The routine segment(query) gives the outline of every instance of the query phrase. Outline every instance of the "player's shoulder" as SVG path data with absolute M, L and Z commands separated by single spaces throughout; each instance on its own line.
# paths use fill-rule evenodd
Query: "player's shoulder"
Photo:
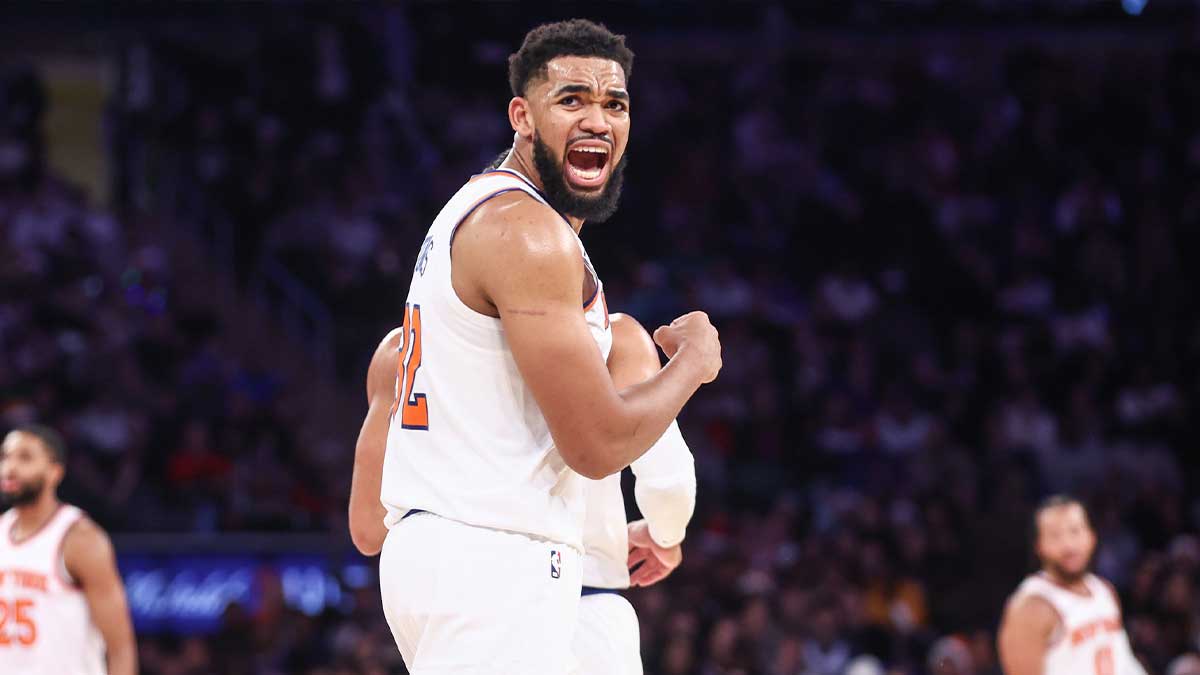
M 398 351 L 403 341 L 404 330 L 403 326 L 398 326 L 389 331 L 381 340 L 376 350 L 376 355 L 390 356 L 393 353 Z
M 84 511 L 78 509 L 78 515 L 68 527 L 64 535 L 66 539 L 77 541 L 87 545 L 101 543 L 112 544 L 106 530 L 94 520 Z
M 514 189 L 491 198 L 482 204 L 464 220 L 456 234 L 455 246 L 466 240 L 482 243 L 487 250 L 499 253 L 536 256 L 556 256 L 566 253 L 578 258 L 578 246 L 571 228 L 557 211 L 524 190 Z
M 369 402 L 376 394 L 387 394 L 392 392 L 399 356 L 399 350 L 403 341 L 404 331 L 402 326 L 393 329 L 380 341 L 368 367 L 367 380 L 367 397 Z
M 627 314 L 618 312 L 609 314 L 613 339 L 614 349 L 627 347 L 638 349 L 644 352 L 657 354 L 657 349 L 650 335 L 644 326 L 635 318 Z
M 80 511 L 78 516 L 67 529 L 63 536 L 63 541 L 62 545 L 64 554 L 68 559 L 77 558 L 88 560 L 95 558 L 102 558 L 110 554 L 113 548 L 110 536 L 105 529 L 93 520 L 86 512 Z
M 1009 596 L 1005 606 L 1004 616 L 1006 620 L 1026 622 L 1036 625 L 1053 625 L 1061 620 L 1059 612 L 1050 599 L 1036 590 L 1036 582 L 1029 581 L 1037 577 L 1030 577 L 1023 582 L 1014 593 Z

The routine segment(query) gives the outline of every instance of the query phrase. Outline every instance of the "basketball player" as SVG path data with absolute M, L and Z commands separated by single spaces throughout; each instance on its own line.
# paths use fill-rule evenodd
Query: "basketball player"
M 116 567 L 113 547 L 106 533 L 79 509 L 59 501 L 55 492 L 64 475 L 64 442 L 54 430 L 32 424 L 9 432 L 0 446 L 0 495 L 10 508 L 0 516 L 0 675 L 134 675 L 137 671 L 137 653 L 123 585 Z
M 1097 539 L 1082 503 L 1069 497 L 1055 496 L 1043 502 L 1035 512 L 1035 550 L 1043 568 L 1023 582 L 1008 602 L 999 632 L 998 643 L 1002 664 L 1007 675 L 1145 675 L 1130 646 L 1122 621 L 1120 606 L 1114 589 L 1108 582 L 1089 572 Z
M 583 542 L 585 550 L 582 596 L 573 646 L 581 675 L 639 675 L 643 672 L 640 651 L 640 630 L 634 607 L 618 592 L 633 585 L 648 586 L 666 577 L 682 562 L 681 544 L 695 505 L 696 481 L 693 457 L 674 422 L 649 451 L 631 465 L 636 478 L 635 497 L 645 519 L 627 525 L 620 473 L 589 483 Z M 612 314 L 613 343 L 607 365 L 617 388 L 631 386 L 654 376 L 661 364 L 654 343 L 639 323 L 625 314 Z
M 657 330 L 654 337 L 670 362 L 647 381 L 618 391 L 605 367 L 612 336 L 602 285 L 577 234 L 586 220 L 603 221 L 617 208 L 630 123 L 627 80 L 633 57 L 622 38 L 591 22 L 574 20 L 534 28 L 509 63 L 512 98 L 507 109 L 515 143 L 500 168 L 472 178 L 454 195 L 433 222 L 417 257 L 405 311 L 396 387 L 380 485 L 388 532 L 381 551 L 380 582 L 385 614 L 406 664 L 414 674 L 573 672 L 572 644 L 581 589 L 584 477 L 598 479 L 622 470 L 660 438 L 698 387 L 716 377 L 721 365 L 719 340 L 706 315 L 694 311 Z
M 396 328 L 387 334 L 378 346 L 369 365 L 366 386 L 368 410 L 356 444 L 349 504 L 349 527 L 352 540 L 357 550 L 364 555 L 371 556 L 379 554 L 388 530 L 384 523 L 388 513 L 380 500 L 382 470 L 389 427 L 390 412 L 396 397 L 398 361 L 403 338 L 403 328 Z

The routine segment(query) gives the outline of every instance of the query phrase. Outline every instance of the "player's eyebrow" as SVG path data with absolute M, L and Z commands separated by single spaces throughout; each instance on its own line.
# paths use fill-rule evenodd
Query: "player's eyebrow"
M 590 93 L 592 90 L 590 86 L 582 84 L 566 84 L 559 87 L 552 95 L 554 98 L 567 94 L 586 93 Z M 629 99 L 629 93 L 623 89 L 613 89 L 607 90 L 606 95 L 610 97 L 628 101 Z
M 556 97 L 566 94 L 583 93 L 591 93 L 591 87 L 583 84 L 565 84 L 560 87 L 554 92 L 553 96 Z

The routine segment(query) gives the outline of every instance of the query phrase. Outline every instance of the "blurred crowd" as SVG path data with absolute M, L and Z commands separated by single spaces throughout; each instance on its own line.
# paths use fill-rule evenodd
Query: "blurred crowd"
M 629 312 L 651 328 L 693 308 L 708 310 L 721 331 L 726 367 L 690 404 L 680 423 L 697 459 L 700 498 L 680 569 L 663 584 L 629 593 L 640 614 L 646 672 L 667 675 L 996 675 L 995 630 L 1006 597 L 1031 569 L 1031 513 L 1039 496 L 1066 490 L 1086 500 L 1101 541 L 1094 567 L 1118 587 L 1134 648 L 1152 673 L 1199 673 L 1179 658 L 1200 649 L 1200 467 L 1191 444 L 1200 393 L 1200 271 L 1186 262 L 1200 242 L 1200 48 L 1166 39 L 1083 39 L 1056 45 L 1019 32 L 963 43 L 937 35 L 889 42 L 831 34 L 797 46 L 782 15 L 701 58 L 654 48 L 655 33 L 637 33 L 631 158 L 622 208 L 609 224 L 586 226 L 581 234 L 606 284 L 610 310 Z M 358 387 L 375 342 L 396 324 L 422 233 L 447 197 L 508 144 L 504 59 L 520 35 L 484 36 L 443 48 L 454 23 L 424 16 L 421 32 L 394 8 L 367 19 L 281 22 L 217 55 L 161 37 L 133 41 L 121 51 L 121 80 L 111 108 L 114 207 L 105 211 L 40 166 L 39 83 L 27 73 L 8 77 L 0 104 L 0 253 L 0 412 L 6 425 L 34 417 L 63 427 L 73 446 L 68 494 L 116 530 L 327 530 L 340 537 L 353 438 L 320 449 L 285 403 L 304 372 L 266 371 L 222 342 L 223 323 L 211 308 L 182 302 L 164 246 L 141 227 L 147 218 L 236 233 L 229 274 L 250 286 L 266 260 L 278 261 L 334 310 L 337 377 Z M 308 617 L 275 603 L 251 612 L 232 607 L 215 636 L 142 639 L 146 673 L 402 673 L 375 598 L 360 592 L 353 609 Z M 333 455 L 341 478 L 329 481 L 322 458 Z

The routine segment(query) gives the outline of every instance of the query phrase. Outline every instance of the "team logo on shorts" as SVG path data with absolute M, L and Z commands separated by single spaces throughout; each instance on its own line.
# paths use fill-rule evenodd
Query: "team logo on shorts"
M 550 553 L 550 576 L 555 579 L 560 578 L 561 572 L 561 556 L 559 552 L 553 549 Z

